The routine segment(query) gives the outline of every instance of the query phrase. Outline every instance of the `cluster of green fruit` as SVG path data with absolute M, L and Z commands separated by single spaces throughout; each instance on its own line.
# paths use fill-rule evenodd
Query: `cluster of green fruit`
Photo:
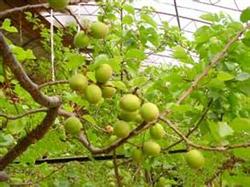
M 154 104 L 148 102 L 141 105 L 141 100 L 136 95 L 132 94 L 127 94 L 123 96 L 122 96 L 120 100 L 120 106 L 121 112 L 120 110 L 119 120 L 115 123 L 114 127 L 114 131 L 113 133 L 119 138 L 123 138 L 128 136 L 130 132 L 130 123 L 128 122 L 135 122 L 140 123 L 143 121 L 149 122 L 153 121 L 157 119 L 159 115 L 159 111 L 158 107 Z
M 109 81 L 112 76 L 113 71 L 111 66 L 108 64 L 100 64 L 95 70 L 95 76 L 97 83 L 98 84 L 90 83 L 89 85 L 89 81 L 87 77 L 82 74 L 77 74 L 73 76 L 69 79 L 69 84 L 71 89 L 84 96 L 87 101 L 91 104 L 95 104 L 99 103 L 102 99 L 103 98 L 111 98 L 116 92 L 116 90 L 113 84 Z
M 83 95 L 86 100 L 91 104 L 96 104 L 100 102 L 103 98 L 110 98 L 115 94 L 116 90 L 111 82 L 109 82 L 109 81 L 112 76 L 113 71 L 111 66 L 108 64 L 101 64 L 96 68 L 95 73 L 95 77 L 98 84 L 90 83 L 89 85 L 89 81 L 88 79 L 85 75 L 81 74 L 77 74 L 72 76 L 69 80 L 69 84 L 71 89 L 75 91 L 80 95 Z M 73 117 L 69 117 L 64 123 L 64 126 L 67 133 L 75 135 L 79 133 L 82 127 L 82 123 L 80 121 L 77 117 L 71 116 Z
M 89 28 L 85 30 L 90 30 L 90 36 L 92 36 L 97 39 L 105 38 L 109 32 L 109 28 L 106 24 L 99 21 L 96 21 L 91 24 L 90 28 Z M 85 31 L 81 31 L 77 33 L 74 38 L 74 46 L 78 48 L 85 48 L 88 46 L 89 46 L 91 40 L 88 34 L 89 33 L 83 32 Z M 57 10 L 64 10 L 68 5 L 70 1 L 71 0 L 48 0 L 49 6 L 54 9 Z
M 83 31 L 78 32 L 75 36 L 73 42 L 75 47 L 80 49 L 85 48 L 89 46 L 91 41 L 91 36 L 97 39 L 101 39 L 105 38 L 108 34 L 109 32 L 109 28 L 106 24 L 99 21 L 96 21 L 91 24 L 89 29 L 85 29 L 88 30 L 90 30 L 90 32 L 89 34 Z
M 109 133 L 113 133 L 113 139 L 124 138 L 128 136 L 131 130 L 131 123 L 153 122 L 155 120 L 159 117 L 159 108 L 154 104 L 149 102 L 142 104 L 140 98 L 133 94 L 125 94 L 120 101 L 120 113 L 114 127 L 110 126 L 108 128 Z M 71 89 L 84 96 L 87 101 L 91 104 L 97 104 L 104 98 L 111 98 L 116 92 L 114 85 L 109 81 L 113 73 L 112 67 L 108 64 L 100 64 L 95 71 L 95 77 L 98 84 L 90 83 L 87 77 L 82 74 L 76 74 L 69 79 L 69 84 Z M 132 154 L 132 157 L 135 162 L 140 163 L 143 159 L 144 155 L 153 156 L 159 155 L 162 147 L 155 141 L 163 138 L 165 131 L 161 124 L 157 123 L 152 127 L 150 129 L 150 133 L 151 139 L 143 143 L 140 149 L 135 149 Z M 108 26 L 102 22 L 96 21 L 91 24 L 90 28 L 85 30 L 89 30 L 90 35 L 82 30 L 75 35 L 73 43 L 76 48 L 85 48 L 89 46 L 91 40 L 90 36 L 91 36 L 97 39 L 105 38 L 109 31 Z M 204 164 L 204 156 L 197 150 L 191 150 L 186 155 L 185 160 L 191 168 L 200 169 Z M 67 133 L 74 135 L 78 135 L 83 126 L 79 118 L 72 116 L 65 120 L 64 126 Z M 56 10 L 64 10 L 69 4 L 70 0 L 48 0 L 50 7 Z M 160 181 L 160 183 L 164 180 Z
M 149 131 L 150 133 L 151 139 L 143 143 L 142 148 L 143 149 L 137 149 L 133 150 L 132 155 L 133 160 L 137 163 L 141 163 L 144 158 L 144 153 L 148 156 L 155 156 L 159 155 L 161 151 L 161 146 L 155 141 L 163 138 L 165 134 L 165 131 L 161 124 L 157 123 L 152 127 L 151 127 Z

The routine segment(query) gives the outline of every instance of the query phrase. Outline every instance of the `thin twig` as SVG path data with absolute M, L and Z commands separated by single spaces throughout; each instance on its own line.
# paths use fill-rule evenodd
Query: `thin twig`
M 51 97 L 43 94 L 38 88 L 38 85 L 33 82 L 29 77 L 22 66 L 18 61 L 12 52 L 7 42 L 5 41 L 4 36 L 0 30 L 0 51 L 3 55 L 4 63 L 5 64 L 9 67 L 22 87 L 31 95 L 34 100 L 35 101 L 45 107 L 51 108 L 56 107 L 58 107 L 61 103 L 61 102 L 60 98 L 55 96 Z
M 117 183 L 117 185 L 118 187 L 122 187 L 121 176 L 119 174 L 119 170 L 116 157 L 116 152 L 114 149 L 113 154 L 113 162 L 115 174 L 116 179 Z
M 46 112 L 49 110 L 46 108 L 38 108 L 40 109 L 36 109 L 25 112 L 25 113 L 14 116 L 1 113 L 0 112 L 0 117 L 3 117 L 9 120 L 14 120 L 25 117 L 25 116 L 41 112 Z
M 246 30 L 250 28 L 250 24 L 249 23 L 246 27 L 239 32 L 231 39 L 229 41 L 224 47 L 223 50 L 214 56 L 211 61 L 208 65 L 203 71 L 202 73 L 198 75 L 192 83 L 190 87 L 185 91 L 183 92 L 179 98 L 176 103 L 179 104 L 181 104 L 193 91 L 198 85 L 201 80 L 209 73 L 210 69 L 211 69 L 221 61 L 226 55 L 228 50 L 240 37 Z
M 211 175 L 213 176 L 209 178 L 205 183 L 208 187 L 211 187 L 212 186 L 212 182 L 226 170 L 230 170 L 234 168 L 237 163 L 242 162 L 246 162 L 243 159 L 235 157 L 236 156 L 233 156 L 231 157 L 224 162 L 221 167 L 218 168 L 217 172 L 214 173 L 214 175 Z
M 0 171 L 3 170 L 22 153 L 27 150 L 27 149 L 30 145 L 35 143 L 36 141 L 41 139 L 47 132 L 51 126 L 54 122 L 57 116 L 58 108 L 52 108 L 47 111 L 47 114 L 41 123 L 34 129 L 25 136 L 11 149 L 2 157 L 0 159 Z
M 205 108 L 200 117 L 197 121 L 195 125 L 193 125 L 195 126 L 189 129 L 187 134 L 185 135 L 187 138 L 194 132 L 195 132 L 204 119 L 207 114 L 208 110 L 209 112 L 209 107 L 210 107 L 212 103 L 212 98 L 208 103 L 207 107 Z M 168 150 L 175 146 L 179 144 L 184 140 L 182 139 L 180 139 L 177 141 L 165 148 L 162 150 Z
M 246 147 L 250 147 L 250 142 L 243 143 L 239 144 L 228 145 L 216 147 L 209 147 L 197 144 L 194 143 L 190 140 L 179 130 L 175 124 L 174 124 L 169 120 L 162 117 L 160 117 L 160 121 L 161 120 L 167 124 L 170 128 L 184 140 L 186 144 L 190 146 L 195 148 L 209 151 L 213 151 L 222 152 L 232 149 L 234 149 Z
M 41 89 L 45 87 L 54 85 L 63 84 L 67 84 L 70 82 L 67 80 L 59 80 L 55 81 L 52 81 L 44 83 L 39 85 L 39 89 Z
M 72 13 L 72 12 L 69 8 L 65 9 L 67 10 L 69 14 L 73 17 L 79 26 L 80 26 L 81 30 L 85 31 L 86 30 L 82 25 L 79 20 L 76 16 L 76 15 Z
M 8 15 L 16 12 L 20 12 L 30 9 L 48 8 L 48 6 L 49 8 L 48 3 L 44 3 L 40 4 L 29 4 L 24 6 L 18 7 L 13 8 L 5 10 L 5 11 L 0 12 L 0 18 L 4 17 L 2 16 L 6 16 Z

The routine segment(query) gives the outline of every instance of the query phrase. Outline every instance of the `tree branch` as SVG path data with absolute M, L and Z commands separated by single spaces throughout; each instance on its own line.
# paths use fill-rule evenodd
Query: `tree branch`
M 7 154 L 3 156 L 0 160 L 0 171 L 5 169 L 8 164 L 9 164 L 25 151 L 26 151 L 29 146 L 42 138 L 46 134 L 50 127 L 54 122 L 57 116 L 58 108 L 52 108 L 48 110 L 47 114 L 41 123 L 34 129 L 30 132 L 23 138 L 10 150 L 9 150 Z
M 29 93 L 35 101 L 41 105 L 49 108 L 58 107 L 61 103 L 60 98 L 55 96 L 51 97 L 45 95 L 39 91 L 39 89 L 38 85 L 33 82 L 28 76 L 21 65 L 17 60 L 13 53 L 12 53 L 10 48 L 6 41 L 5 42 L 4 36 L 0 30 L 0 47 L 1 51 L 3 54 L 4 63 L 9 67 L 16 78 L 24 89 L 29 92 Z
M 193 128 L 191 128 L 189 129 L 187 134 L 185 136 L 188 138 L 192 133 L 196 131 L 199 126 L 204 119 L 207 114 L 208 110 L 209 112 L 209 108 L 211 105 L 213 100 L 211 99 L 208 103 L 207 107 L 205 108 L 200 117 L 197 121 Z M 168 150 L 177 145 L 183 141 L 183 139 L 181 139 L 179 140 L 165 148 L 164 149 L 164 150 Z
M 240 158 L 238 158 L 234 156 L 231 157 L 224 162 L 221 167 L 219 167 L 217 172 L 204 183 L 209 187 L 212 186 L 212 182 L 226 170 L 230 170 L 234 168 L 236 164 L 240 162 L 244 162 L 244 160 Z
M 160 117 L 160 121 L 161 120 L 167 124 L 171 129 L 183 139 L 186 143 L 188 145 L 195 148 L 210 151 L 214 151 L 221 152 L 226 151 L 230 149 L 235 149 L 245 147 L 250 147 L 250 142 L 242 143 L 240 144 L 228 145 L 217 147 L 209 147 L 197 144 L 194 143 L 190 140 L 184 135 L 182 133 L 177 127 L 175 124 L 174 124 L 169 120 L 162 117 Z
M 155 121 L 152 122 L 147 124 L 148 123 L 144 122 L 138 126 L 133 130 L 131 131 L 127 137 L 120 139 L 116 141 L 107 147 L 101 148 L 94 147 L 88 140 L 84 133 L 80 133 L 79 137 L 79 141 L 93 154 L 97 154 L 108 153 L 115 149 L 126 142 L 129 139 L 135 136 L 140 133 L 142 129 L 146 126 L 147 126 L 151 125 L 155 123 Z
M 123 186 L 121 180 L 121 176 L 119 174 L 119 167 L 117 163 L 117 159 L 116 152 L 114 149 L 113 154 L 113 162 L 115 175 L 117 182 L 117 187 L 122 187 Z
M 8 15 L 16 12 L 20 12 L 31 9 L 47 8 L 49 8 L 49 7 L 48 3 L 43 3 L 39 4 L 28 4 L 24 6 L 18 7 L 13 8 L 5 10 L 5 11 L 0 12 L 0 18 L 1 18 Z M 81 2 L 87 3 L 90 1 L 88 0 L 80 0 L 80 2 L 71 2 L 70 5 L 75 5 Z
M 58 80 L 56 81 L 52 81 L 44 83 L 39 85 L 39 89 L 41 89 L 48 86 L 60 84 L 67 84 L 70 82 L 67 80 Z
M 69 8 L 66 9 L 70 15 L 74 18 L 76 22 L 79 26 L 81 29 L 81 30 L 85 31 L 86 30 L 82 25 L 78 19 L 76 15 L 73 14 Z
M 0 18 L 1 18 L 8 15 L 13 13 L 16 12 L 20 12 L 30 9 L 43 8 L 47 8 L 49 7 L 47 3 L 43 3 L 41 4 L 29 4 L 24 6 L 12 8 L 13 9 L 8 9 L 4 11 L 0 12 Z
M 203 71 L 202 73 L 198 75 L 192 83 L 190 87 L 185 91 L 183 92 L 177 101 L 177 104 L 181 104 L 193 91 L 198 85 L 201 80 L 209 73 L 210 69 L 211 69 L 218 64 L 221 60 L 222 59 L 226 56 L 228 50 L 239 38 L 246 30 L 250 28 L 250 24 L 249 24 L 245 27 L 232 38 L 228 41 L 228 43 L 224 46 L 223 50 L 214 56 L 211 61 L 208 65 Z
M 36 113 L 42 112 L 46 112 L 49 110 L 46 108 L 38 108 L 40 109 L 36 109 L 25 112 L 25 113 L 14 116 L 11 116 L 6 114 L 0 113 L 0 117 L 3 117 L 9 120 L 15 120 L 26 116 L 29 115 Z
M 10 178 L 9 177 L 4 171 L 0 171 L 0 182 L 6 181 Z

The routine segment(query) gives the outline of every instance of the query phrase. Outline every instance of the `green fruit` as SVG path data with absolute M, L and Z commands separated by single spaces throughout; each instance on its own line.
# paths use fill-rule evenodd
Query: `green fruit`
M 115 187 L 116 186 L 115 182 L 110 182 L 109 185 L 111 187 Z
M 89 45 L 90 41 L 89 37 L 82 31 L 81 31 L 75 35 L 74 40 L 73 42 L 75 47 L 80 48 L 85 48 Z
M 111 144 L 117 140 L 119 138 L 115 135 L 111 135 L 107 141 L 108 146 L 110 144 Z
M 5 95 L 2 89 L 0 89 L 0 98 L 5 98 Z
M 128 95 L 124 95 L 121 99 L 120 102 L 120 106 L 123 110 L 131 112 L 136 111 L 138 109 L 139 109 L 141 102 L 139 98 L 135 95 L 131 94 L 126 94 Z
M 161 124 L 158 123 L 156 124 L 152 127 L 150 129 L 150 134 L 153 139 L 159 139 L 164 138 L 162 137 L 166 134 L 165 133 L 164 129 Z
M 161 150 L 161 148 L 159 144 L 151 140 L 148 141 L 143 144 L 143 152 L 148 155 L 151 156 L 155 156 L 159 154 Z
M 54 9 L 57 10 L 62 10 L 66 8 L 70 1 L 71 0 L 48 0 L 49 6 Z
M 199 169 L 203 167 L 205 163 L 205 160 L 201 152 L 197 150 L 190 150 L 190 151 L 186 153 L 185 158 L 186 161 L 189 166 L 194 169 Z
M 138 113 L 138 111 L 130 112 L 123 110 L 122 109 L 119 116 L 120 118 L 121 119 L 128 122 L 131 121 L 135 121 L 137 117 Z
M 141 150 L 137 149 L 135 149 L 132 154 L 132 157 L 133 161 L 137 162 L 135 163 L 140 163 L 143 159 L 143 154 Z
M 82 123 L 80 121 L 77 117 L 72 116 L 72 117 L 67 118 L 65 122 L 64 123 L 64 127 L 66 132 L 71 134 L 73 135 L 77 135 L 80 131 L 82 127 Z
M 109 31 L 109 29 L 107 25 L 101 22 L 97 21 L 97 22 L 92 23 L 91 27 L 90 30 L 91 28 L 91 33 L 93 37 L 98 38 L 96 39 L 104 38 L 106 37 Z
M 157 183 L 156 182 L 156 187 L 166 187 L 171 185 L 168 185 L 166 179 L 164 177 L 160 177 Z
M 96 104 L 101 101 L 102 97 L 102 92 L 100 88 L 101 87 L 96 86 L 98 85 L 93 84 L 88 86 L 87 87 L 85 91 L 85 96 L 88 102 L 92 104 Z
M 69 84 L 71 89 L 82 93 L 83 91 L 84 93 L 84 91 L 88 85 L 88 81 L 86 77 L 83 75 L 81 74 L 77 74 L 73 76 L 69 79 Z
M 143 120 L 139 112 L 138 113 L 136 116 L 135 122 L 140 123 L 144 122 L 143 121 Z
M 149 122 L 157 119 L 159 115 L 159 110 L 157 106 L 155 104 L 151 103 L 146 103 L 144 104 L 143 104 L 140 110 L 140 113 L 143 119 L 147 122 Z
M 119 120 L 119 122 L 118 120 L 114 126 L 114 131 L 113 131 L 116 136 L 120 138 L 122 138 L 127 137 L 130 131 L 130 127 L 128 123 L 124 121 Z
M 97 81 L 97 82 L 104 83 L 108 81 L 112 76 L 113 71 L 111 66 L 108 64 L 102 64 L 96 69 L 95 73 L 95 77 Z
M 114 167 L 113 163 L 114 162 L 110 160 L 106 162 L 107 167 L 112 168 Z
M 110 98 L 116 93 L 116 89 L 115 89 L 113 84 L 111 82 L 107 82 L 102 88 L 102 96 L 105 98 Z

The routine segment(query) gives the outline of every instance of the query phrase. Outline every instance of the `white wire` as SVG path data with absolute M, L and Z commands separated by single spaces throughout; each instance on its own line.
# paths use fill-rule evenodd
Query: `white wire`
M 50 37 L 51 43 L 51 67 L 52 81 L 55 81 L 55 66 L 54 59 L 55 61 L 54 48 L 54 26 L 53 9 L 51 9 L 50 16 L 51 21 L 50 24 L 50 33 L 51 39 Z
M 80 16 L 80 6 L 81 8 L 80 4 L 78 4 L 77 9 L 77 20 Z M 78 25 L 77 28 L 77 32 L 80 32 L 81 28 L 79 24 L 76 25 Z

